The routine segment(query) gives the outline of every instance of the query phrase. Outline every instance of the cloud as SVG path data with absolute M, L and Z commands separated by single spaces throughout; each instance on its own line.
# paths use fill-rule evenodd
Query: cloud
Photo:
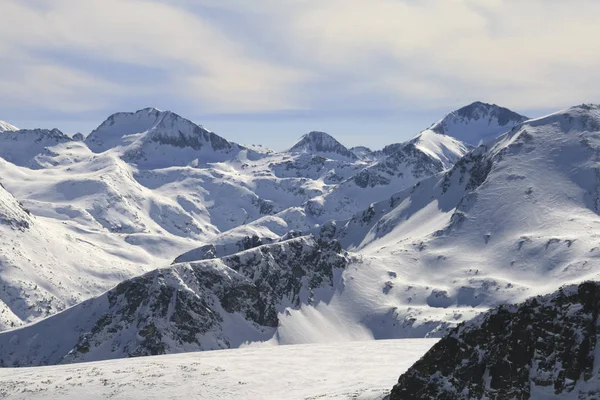
M 29 101 L 36 106 L 64 110 L 103 108 L 111 104 L 132 104 L 154 98 L 210 113 L 268 113 L 295 110 L 344 111 L 383 109 L 422 109 L 458 106 L 479 98 L 519 109 L 551 108 L 595 100 L 600 90 L 600 58 L 595 41 L 600 32 L 595 16 L 600 15 L 600 3 L 592 0 L 559 1 L 555 0 L 290 0 L 286 1 L 198 0 L 149 1 L 135 0 L 5 0 L 0 3 L 0 55 L 5 61 L 0 68 L 0 90 L 18 99 L 20 108 Z M 111 63 L 160 70 L 160 78 L 148 78 L 145 82 L 107 73 L 101 67 Z M 74 54 L 92 61 L 84 65 L 69 63 L 69 57 L 60 58 L 60 54 Z
M 185 96 L 209 111 L 235 112 L 271 110 L 276 107 L 290 108 L 295 106 L 292 87 L 305 79 L 306 74 L 289 67 L 277 65 L 246 54 L 233 38 L 228 37 L 204 18 L 173 6 L 157 2 L 133 0 L 93 0 L 79 1 L 57 0 L 46 2 L 9 0 L 0 4 L 0 10 L 4 23 L 0 24 L 1 56 L 8 57 L 15 52 L 28 53 L 30 61 L 23 57 L 19 61 L 24 66 L 18 74 L 6 68 L 2 69 L 4 85 L 22 83 L 25 88 L 30 77 L 36 73 L 31 61 L 39 64 L 43 58 L 39 54 L 57 52 L 72 53 L 100 61 L 138 65 L 142 68 L 149 66 L 168 71 L 166 82 L 148 82 L 146 86 L 156 88 L 156 95 Z M 44 82 L 38 79 L 37 83 L 43 90 L 60 98 L 65 96 L 65 90 L 52 81 Z M 73 75 L 74 79 L 70 86 L 84 83 L 81 76 L 93 74 L 94 67 Z M 69 66 L 49 65 L 45 67 L 65 71 L 72 70 Z M 82 87 L 83 92 L 94 87 L 89 78 Z M 135 97 L 135 88 L 129 88 L 130 96 Z M 48 102 L 48 107 L 55 107 L 54 103 Z M 122 95 L 119 90 L 114 96 Z

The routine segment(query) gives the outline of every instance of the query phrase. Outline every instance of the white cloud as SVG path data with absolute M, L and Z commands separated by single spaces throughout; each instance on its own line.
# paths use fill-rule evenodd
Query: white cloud
M 589 0 L 560 1 L 556 0 L 295 0 L 282 1 L 202 0 L 147 1 L 137 0 L 5 0 L 0 3 L 0 56 L 4 59 L 20 52 L 28 56 L 13 58 L 20 68 L 0 67 L 0 88 L 31 90 L 32 82 L 45 94 L 36 101 L 49 107 L 67 108 L 72 104 L 86 108 L 101 107 L 110 96 L 135 98 L 138 90 L 184 100 L 207 112 L 243 113 L 304 109 L 419 108 L 459 105 L 469 100 L 482 99 L 517 108 L 549 108 L 596 100 L 600 89 L 600 54 L 595 43 L 600 31 L 596 19 L 600 12 L 600 2 Z M 67 65 L 43 65 L 41 53 L 74 53 L 104 62 L 125 63 L 162 70 L 165 77 L 161 82 L 150 81 L 140 87 L 113 81 L 89 67 L 83 70 Z
M 33 7 L 19 0 L 9 0 L 0 4 L 0 13 L 6 23 L 0 24 L 0 37 L 3 43 L 0 55 L 7 58 L 13 51 L 46 52 L 71 52 L 97 60 L 125 63 L 161 69 L 167 72 L 168 81 L 163 83 L 148 82 L 149 87 L 170 91 L 170 95 L 184 95 L 200 103 L 206 110 L 223 112 L 268 111 L 279 107 L 288 108 L 295 107 L 292 87 L 305 79 L 306 74 L 289 67 L 276 65 L 245 54 L 244 49 L 205 19 L 179 8 L 157 2 L 133 0 L 93 0 L 79 1 L 57 0 L 43 3 L 44 7 Z M 59 97 L 64 94 L 55 82 L 38 82 L 47 91 Z M 23 72 L 18 77 L 25 86 L 29 75 Z M 14 83 L 15 76 L 4 77 Z

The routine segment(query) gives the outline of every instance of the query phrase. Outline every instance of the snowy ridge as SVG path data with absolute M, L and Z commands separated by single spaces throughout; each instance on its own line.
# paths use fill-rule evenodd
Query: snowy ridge
M 375 160 L 376 156 L 373 151 L 369 148 L 365 146 L 356 146 L 351 148 L 348 150 L 355 154 L 358 158 L 359 159 L 365 161 L 370 161 Z
M 7 122 L 3 121 L 0 120 L 0 133 L 8 131 L 15 131 L 20 129 L 17 127 Z
M 276 244 L 263 246 L 221 259 L 188 264 L 178 264 L 166 269 L 161 269 L 121 283 L 106 293 L 35 324 L 0 334 L 0 365 L 5 366 L 43 365 L 107 359 L 237 347 L 248 341 L 264 341 L 273 337 L 279 321 L 278 315 L 286 308 L 295 308 L 323 300 L 340 278 L 340 272 L 348 265 L 349 257 L 336 242 L 317 241 L 310 237 L 301 237 Z
M 579 282 L 586 279 L 596 279 L 600 276 L 595 229 L 600 222 L 598 203 L 600 183 L 597 177 L 597 155 L 600 148 L 598 106 L 578 106 L 520 126 L 497 140 L 490 148 L 483 146 L 466 155 L 449 171 L 422 181 L 413 187 L 374 204 L 348 221 L 326 224 L 321 231 L 322 236 L 339 240 L 345 248 L 361 254 L 372 270 L 393 271 L 387 287 L 388 297 L 394 300 L 398 311 L 428 306 L 430 317 L 437 310 L 453 316 L 459 321 L 480 310 L 531 296 L 550 292 L 566 282 Z
M 437 160 L 442 163 L 444 169 L 447 169 L 451 167 L 472 148 L 471 146 L 451 136 L 441 134 L 437 134 L 430 130 L 425 130 L 414 137 L 410 142 L 415 145 L 415 147 L 435 160 Z
M 423 179 L 439 173 L 443 171 L 454 163 L 438 148 L 432 148 L 431 143 L 424 143 L 419 138 L 406 144 L 390 154 L 372 163 L 350 178 L 342 182 L 326 194 L 309 200 L 306 205 L 306 213 L 317 218 L 321 223 L 332 219 L 341 220 L 350 218 L 354 213 L 367 207 L 376 199 L 384 199 L 401 190 L 410 187 Z M 464 155 L 468 151 L 464 145 L 455 149 L 457 153 L 452 159 L 456 160 L 460 155 Z

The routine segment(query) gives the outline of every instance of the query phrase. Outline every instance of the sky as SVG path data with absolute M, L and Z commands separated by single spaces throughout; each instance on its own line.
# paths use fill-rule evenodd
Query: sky
M 88 133 L 115 111 L 133 111 L 150 106 L 175 112 L 233 141 L 245 144 L 263 144 L 278 150 L 291 146 L 299 136 L 311 130 L 326 131 L 348 146 L 363 145 L 375 148 L 407 139 L 453 110 L 477 100 L 501 105 L 534 118 L 579 103 L 600 102 L 600 54 L 598 50 L 600 0 L 122 0 L 0 0 L 0 119 L 23 128 L 56 127 L 68 134 Z

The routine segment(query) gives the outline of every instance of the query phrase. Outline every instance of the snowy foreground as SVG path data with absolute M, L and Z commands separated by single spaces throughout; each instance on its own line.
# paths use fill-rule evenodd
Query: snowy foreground
M 405 371 L 436 343 L 437 339 L 403 339 L 396 340 L 281 346 L 250 347 L 238 349 L 149 357 L 134 358 L 58 366 L 26 368 L 0 368 L 0 398 L 13 399 L 230 399 L 379 399 L 389 392 L 401 373 Z

